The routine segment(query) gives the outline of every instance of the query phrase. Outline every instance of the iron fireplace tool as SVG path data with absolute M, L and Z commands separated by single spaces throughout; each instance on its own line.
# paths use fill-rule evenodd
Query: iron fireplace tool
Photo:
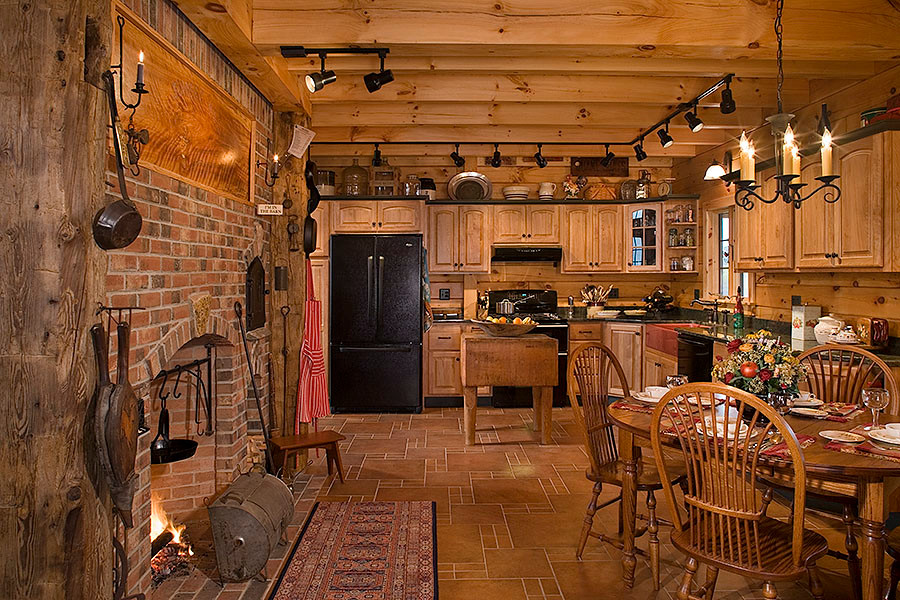
M 275 474 L 274 462 L 271 453 L 269 437 L 261 406 L 260 396 L 253 367 L 249 346 L 247 341 L 246 332 L 242 316 L 243 313 L 242 304 L 237 300 L 234 304 L 234 309 L 239 325 L 248 368 L 254 393 L 255 401 L 258 415 L 261 426 L 265 446 L 266 470 L 269 474 Z
M 286 433 L 288 397 L 288 378 L 287 374 L 288 356 L 287 340 L 288 330 L 288 324 L 287 320 L 288 316 L 291 311 L 291 307 L 287 305 L 281 307 L 280 311 L 283 318 L 283 342 L 281 352 L 283 359 L 283 409 L 284 421 L 281 432 Z

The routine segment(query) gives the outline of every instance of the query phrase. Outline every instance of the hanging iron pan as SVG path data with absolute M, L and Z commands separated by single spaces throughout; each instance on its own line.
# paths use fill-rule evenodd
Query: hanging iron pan
M 315 220 L 312 216 L 307 215 L 304 220 L 303 239 L 303 243 L 304 251 L 307 257 L 315 251 L 317 243 L 317 224 Z
M 194 456 L 199 443 L 195 440 L 177 438 L 169 439 L 169 413 L 165 402 L 169 394 L 162 395 L 169 375 L 167 371 L 159 390 L 159 395 L 161 402 L 161 408 L 157 435 L 150 444 L 151 458 L 151 464 L 164 464 L 184 460 Z M 176 381 L 175 388 L 172 393 L 175 397 L 179 397 L 177 389 L 181 374 L 180 370 Z
M 134 204 L 128 197 L 124 175 L 121 143 L 113 77 L 111 71 L 106 71 L 103 76 L 108 97 L 114 149 L 116 158 L 117 174 L 121 197 L 100 210 L 95 216 L 92 227 L 93 236 L 98 246 L 104 250 L 119 249 L 126 247 L 132 243 L 139 235 L 142 227 L 142 218 Z
M 304 174 L 306 186 L 310 194 L 307 205 L 307 214 L 310 215 L 316 210 L 320 202 L 321 196 L 319 191 L 315 184 L 316 165 L 313 161 L 307 160 L 305 167 Z

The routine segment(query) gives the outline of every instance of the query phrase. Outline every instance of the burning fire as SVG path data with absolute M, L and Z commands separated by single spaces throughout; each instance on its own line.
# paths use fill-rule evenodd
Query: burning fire
M 150 534 L 151 540 L 155 540 L 159 535 L 166 531 L 172 532 L 173 538 L 170 543 L 181 544 L 181 535 L 187 526 L 175 524 L 171 518 L 165 511 L 154 496 L 151 501 L 151 529 Z
M 168 577 L 189 574 L 192 568 L 189 558 L 194 555 L 193 549 L 188 541 L 182 539 L 182 535 L 186 528 L 183 524 L 176 524 L 165 511 L 156 497 L 151 497 L 151 528 L 150 535 L 151 543 L 157 542 L 159 537 L 167 533 L 171 533 L 172 539 L 161 548 L 153 548 L 154 554 L 151 558 L 152 583 L 155 587 Z M 165 543 L 165 538 L 159 543 Z

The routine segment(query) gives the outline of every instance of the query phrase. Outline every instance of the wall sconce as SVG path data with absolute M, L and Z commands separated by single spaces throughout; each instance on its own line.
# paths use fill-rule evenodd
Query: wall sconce
M 141 101 L 143 95 L 149 93 L 144 84 L 144 54 L 142 50 L 139 54 L 136 78 L 132 92 L 137 95 L 137 100 L 133 103 L 126 102 L 124 98 L 123 69 L 124 58 L 123 53 L 123 34 L 125 19 L 121 15 L 116 17 L 119 30 L 119 46 L 120 60 L 118 64 L 111 65 L 110 71 L 118 74 L 119 84 L 119 95 L 120 101 L 125 108 L 131 111 L 128 127 L 122 131 L 120 137 L 123 141 L 126 150 L 123 154 L 123 158 L 133 175 L 138 175 L 140 170 L 138 165 L 143 148 L 149 141 L 150 137 L 147 129 L 136 130 L 133 121 L 134 114 Z
M 279 156 L 275 153 L 272 160 L 271 177 L 270 174 L 269 162 L 257 160 L 256 167 L 264 166 L 265 168 L 264 182 L 266 186 L 273 187 L 279 176 L 279 171 L 280 167 Z

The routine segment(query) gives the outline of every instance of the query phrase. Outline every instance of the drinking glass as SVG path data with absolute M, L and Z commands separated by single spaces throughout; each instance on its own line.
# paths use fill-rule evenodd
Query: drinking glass
M 878 421 L 879 412 L 888 406 L 890 400 L 890 396 L 887 390 L 880 388 L 866 388 L 861 393 L 863 404 L 872 411 L 873 419 L 872 424 L 864 428 L 866 430 L 875 430 L 883 428 Z
M 687 384 L 688 380 L 686 376 L 682 375 L 667 375 L 666 378 L 666 386 L 671 389 L 672 388 Z
M 786 391 L 778 391 L 776 392 L 770 392 L 768 396 L 768 402 L 776 411 L 780 415 L 787 415 L 793 407 L 793 397 L 791 393 Z

